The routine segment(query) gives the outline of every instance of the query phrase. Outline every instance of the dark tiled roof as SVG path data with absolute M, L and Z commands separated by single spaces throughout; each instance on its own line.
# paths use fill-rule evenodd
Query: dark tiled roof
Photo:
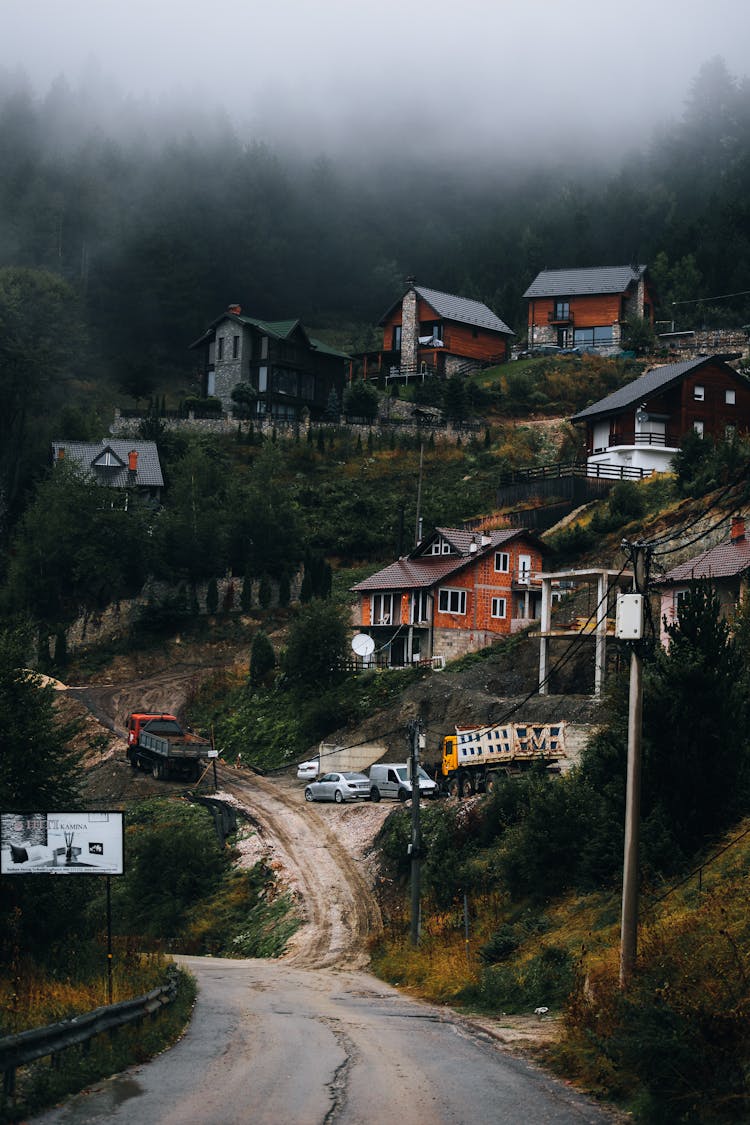
M 464 324 L 468 324 L 506 335 L 515 335 L 512 329 L 484 304 L 478 301 L 419 286 L 414 286 L 415 291 L 442 319 Z M 379 322 L 382 326 L 394 309 L 402 304 L 403 297 L 389 307 Z
M 652 368 L 636 379 L 574 415 L 571 420 L 578 421 L 596 416 L 616 413 L 654 394 L 662 391 L 670 385 L 679 381 L 690 371 L 712 361 L 723 365 L 723 361 L 717 357 L 702 357 Z
M 415 286 L 416 293 L 425 301 L 444 319 L 473 325 L 509 335 L 514 335 L 512 329 L 506 324 L 484 304 L 478 301 L 449 294 L 420 286 Z
M 284 340 L 289 338 L 295 330 L 299 329 L 313 350 L 336 357 L 348 359 L 349 355 L 317 339 L 310 337 L 299 319 L 292 319 L 277 321 L 266 321 L 243 314 L 226 311 L 213 321 L 207 330 L 197 339 L 190 344 L 189 348 L 193 349 L 211 341 L 215 336 L 216 327 L 226 319 L 233 320 L 247 326 L 255 328 L 264 335 Z
M 750 541 L 744 536 L 733 541 L 729 538 L 699 555 L 671 569 L 654 585 L 658 586 L 706 578 L 710 579 L 733 578 L 750 569 Z
M 110 438 L 97 443 L 59 440 L 52 442 L 52 454 L 54 462 L 62 461 L 72 463 L 100 482 L 116 488 L 139 487 L 163 487 L 164 483 L 156 443 L 149 441 Z M 97 468 L 96 462 L 107 450 L 111 451 L 115 464 L 108 467 Z M 131 480 L 129 473 L 129 454 L 132 450 L 138 453 L 137 467 L 135 481 Z
M 482 533 L 452 528 L 437 528 L 434 533 L 417 546 L 409 556 L 399 559 L 351 588 L 355 591 L 362 592 L 379 590 L 429 588 L 477 559 L 495 550 L 498 546 L 516 538 L 528 536 L 529 532 L 524 529 L 513 528 L 485 533 L 484 538 L 489 541 L 482 545 Z M 438 537 L 442 537 L 452 545 L 456 553 L 448 555 L 434 555 L 421 553 Z M 478 545 L 476 553 L 469 550 L 473 541 Z
M 545 270 L 540 272 L 523 295 L 527 298 L 560 297 L 621 293 L 625 291 L 631 283 L 640 279 L 647 267 L 643 265 L 635 266 L 597 267 L 574 269 Z

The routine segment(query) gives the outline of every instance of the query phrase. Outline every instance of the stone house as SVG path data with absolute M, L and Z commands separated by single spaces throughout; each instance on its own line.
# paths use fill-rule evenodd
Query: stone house
M 225 414 L 233 411 L 232 390 L 240 383 L 249 384 L 256 393 L 255 412 L 259 416 L 281 421 L 298 421 L 306 408 L 312 418 L 321 418 L 326 408 L 331 392 L 335 390 L 340 407 L 345 382 L 347 355 L 310 336 L 299 320 L 265 321 L 243 314 L 241 305 L 233 304 L 210 324 L 206 331 L 189 346 L 201 354 L 200 378 L 203 395 L 220 399 Z
M 387 666 L 403 666 L 440 657 L 450 659 L 479 649 L 530 624 L 539 615 L 541 583 L 536 577 L 542 568 L 542 547 L 532 532 L 515 528 L 482 533 L 452 528 L 437 528 L 408 554 L 351 588 L 358 598 L 354 622 L 357 632 L 368 634 L 375 643 L 374 659 Z
M 590 349 L 604 355 L 614 354 L 623 348 L 623 323 L 632 318 L 641 318 L 653 325 L 655 297 L 645 265 L 545 270 L 539 273 L 523 295 L 528 302 L 528 346 L 531 350 L 545 346 Z

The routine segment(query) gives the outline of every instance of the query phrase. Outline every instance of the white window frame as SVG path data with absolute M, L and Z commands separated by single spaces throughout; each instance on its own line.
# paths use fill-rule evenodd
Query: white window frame
M 412 592 L 410 604 L 410 624 L 423 624 L 429 620 L 429 595 L 427 590 L 423 589 L 419 589 Z
M 371 624 L 376 625 L 391 625 L 393 621 L 393 593 L 374 593 L 371 597 Z
M 699 437 L 704 438 L 704 424 L 703 420 L 695 420 L 693 423 L 693 430 Z
M 705 401 L 705 387 L 702 385 L 695 385 L 693 391 L 693 396 L 695 401 L 699 401 L 701 402 Z
M 459 616 L 466 616 L 467 594 L 466 589 L 458 588 L 444 587 L 439 589 L 439 612 Z
M 506 598 L 497 596 L 492 598 L 491 603 L 491 617 L 495 619 L 505 619 L 507 614 L 507 602 Z
M 509 573 L 510 569 L 510 556 L 508 552 L 502 551 L 496 551 L 494 557 L 494 571 L 497 573 Z
M 733 389 L 725 389 L 725 405 L 736 405 L 736 391 Z

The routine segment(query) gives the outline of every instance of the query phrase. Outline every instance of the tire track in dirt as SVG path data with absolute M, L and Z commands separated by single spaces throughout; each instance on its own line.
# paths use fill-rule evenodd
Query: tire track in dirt
M 312 806 L 300 804 L 299 793 L 289 793 L 270 779 L 257 776 L 250 778 L 222 763 L 218 771 L 220 786 L 246 810 L 269 845 L 296 897 L 306 923 L 291 940 L 285 959 L 294 966 L 362 968 L 369 962 L 368 942 L 381 928 L 380 913 L 368 882 L 355 860 L 341 844 L 322 816 Z

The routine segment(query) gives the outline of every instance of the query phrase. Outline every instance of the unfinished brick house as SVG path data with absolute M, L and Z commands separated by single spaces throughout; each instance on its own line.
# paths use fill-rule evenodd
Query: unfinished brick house
M 418 544 L 413 551 L 351 588 L 358 596 L 354 622 L 356 631 L 369 635 L 375 643 L 374 662 L 388 666 L 403 666 L 417 662 L 450 659 L 479 649 L 530 624 L 539 614 L 541 583 L 536 576 L 542 570 L 542 548 L 532 532 L 515 528 L 482 533 L 452 528 L 438 528 Z

